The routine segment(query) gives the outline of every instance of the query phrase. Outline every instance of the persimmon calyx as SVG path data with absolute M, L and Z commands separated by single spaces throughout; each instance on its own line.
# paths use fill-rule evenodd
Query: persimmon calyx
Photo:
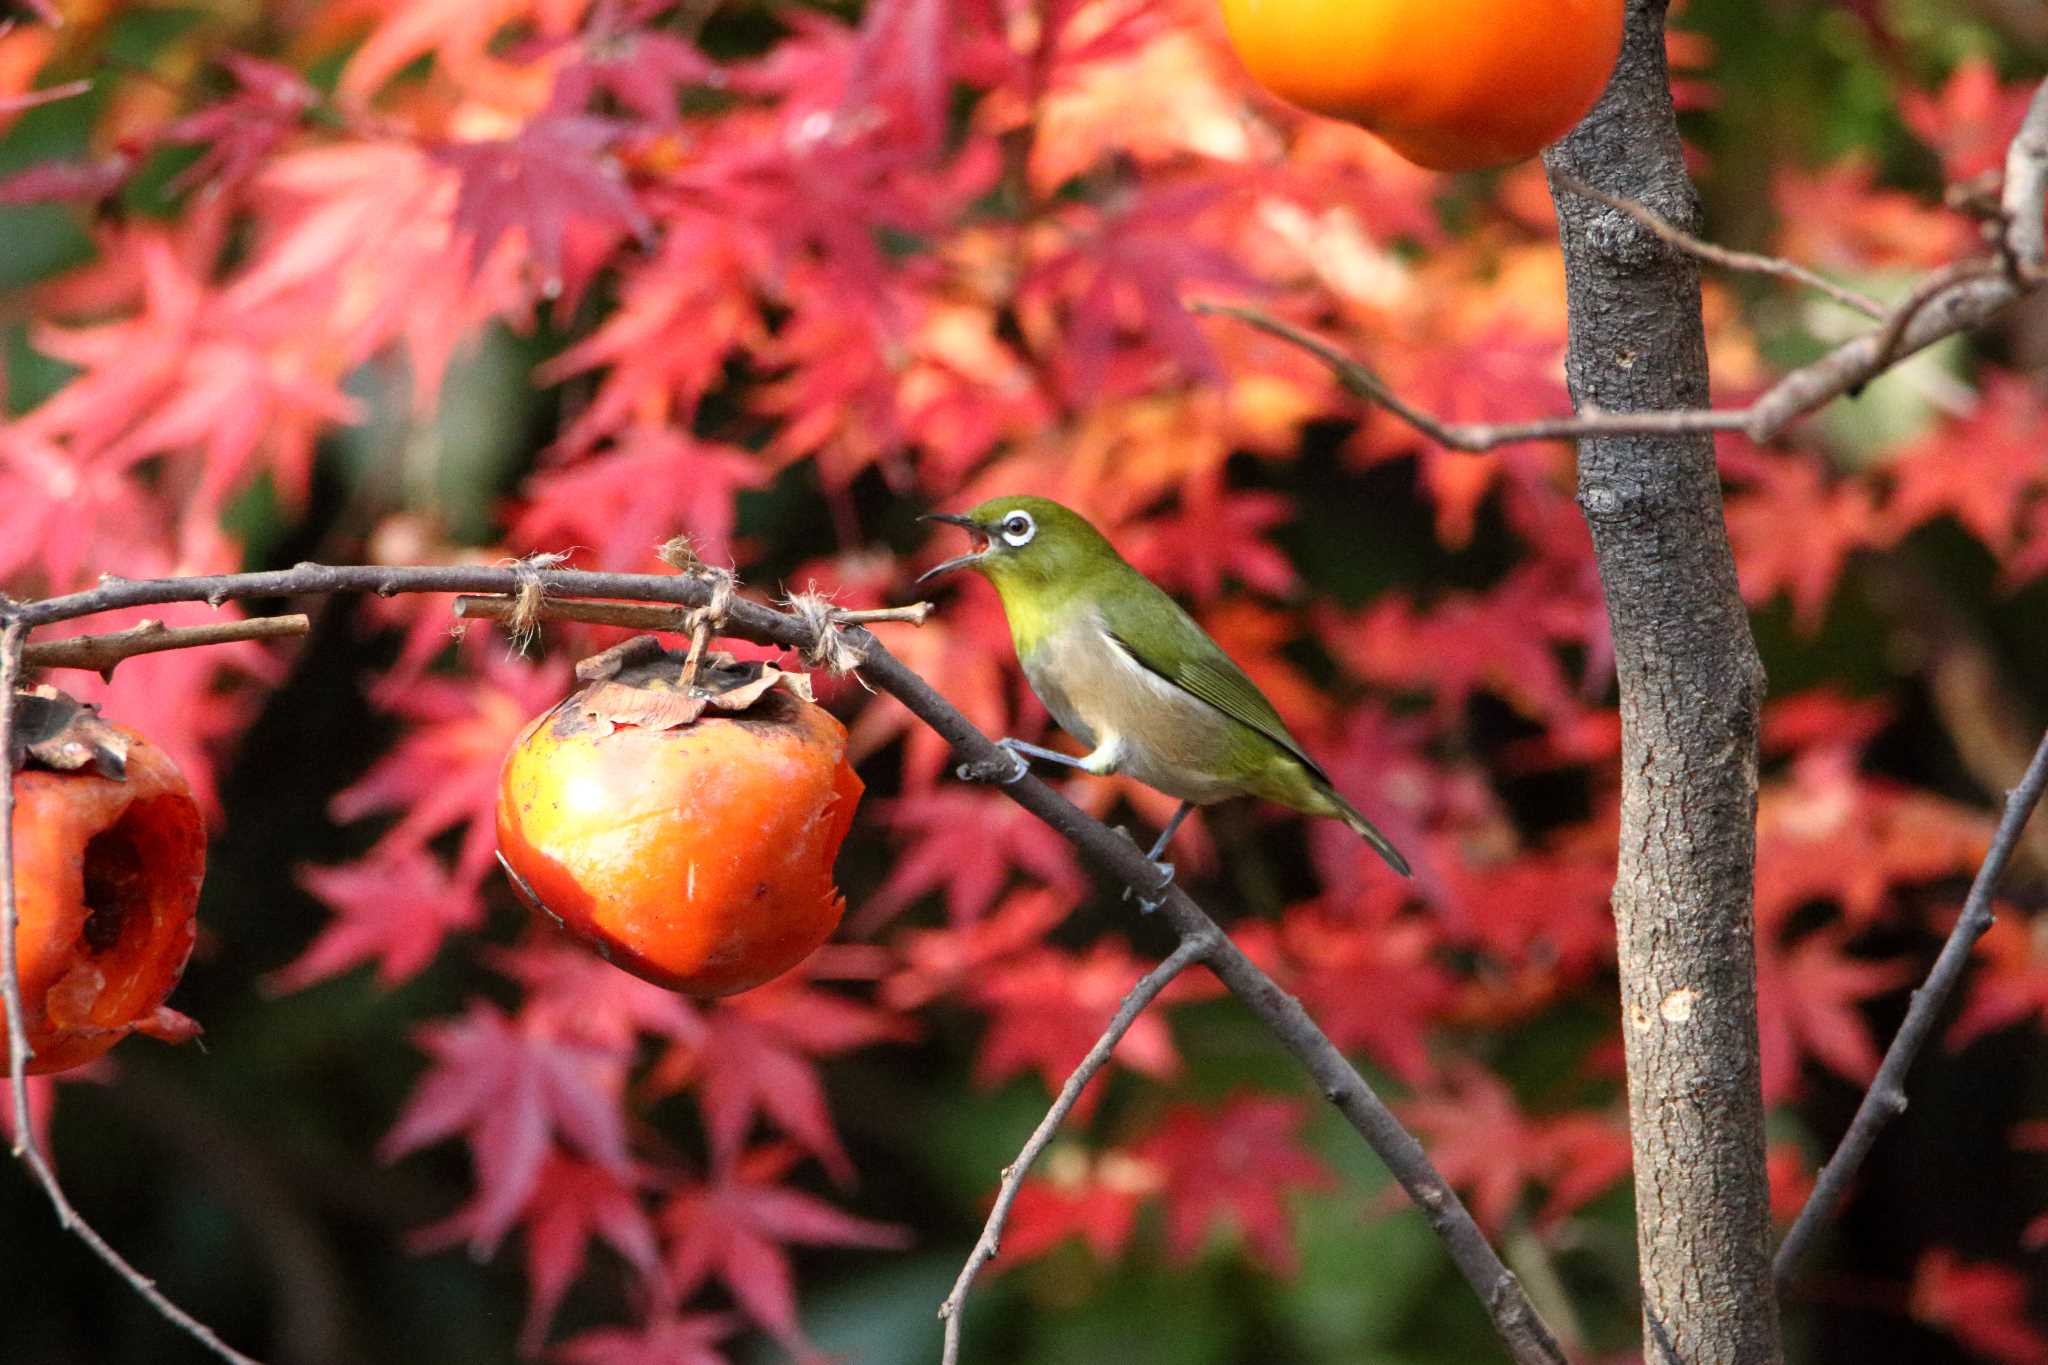
M 32 765 L 56 771 L 76 771 L 89 766 L 101 776 L 117 781 L 125 780 L 129 745 L 128 738 L 101 718 L 97 705 L 81 702 L 56 688 L 45 685 L 14 693 L 9 766 L 10 773 Z
M 815 700 L 808 675 L 781 669 L 761 661 L 741 662 L 727 652 L 711 652 L 702 657 L 694 680 L 686 684 L 681 680 L 685 657 L 661 650 L 651 658 L 642 658 L 618 668 L 611 676 L 588 683 L 570 702 L 583 723 L 613 727 L 628 725 L 649 729 L 674 729 L 694 723 L 707 710 L 744 713 L 772 692 L 783 691 L 805 703 Z

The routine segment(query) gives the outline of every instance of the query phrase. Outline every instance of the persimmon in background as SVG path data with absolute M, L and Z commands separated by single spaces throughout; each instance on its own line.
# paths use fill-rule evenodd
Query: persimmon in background
M 135 732 L 103 726 L 81 711 L 79 747 L 115 756 L 99 766 L 82 752 L 77 766 L 57 768 L 34 759 L 16 774 L 13 837 L 17 909 L 16 950 L 34 1074 L 56 1072 L 84 1065 L 136 1031 L 168 1041 L 185 1041 L 199 1032 L 194 1022 L 162 1004 L 181 978 L 195 939 L 195 914 L 205 867 L 205 829 L 188 783 L 163 751 Z
M 1273 93 L 1307 110 L 1367 127 L 1416 164 L 1439 171 L 1464 171 L 1505 164 L 1531 156 L 1573 128 L 1604 88 L 1620 49 L 1625 0 L 1240 0 L 1220 0 L 1233 46 L 1250 74 Z

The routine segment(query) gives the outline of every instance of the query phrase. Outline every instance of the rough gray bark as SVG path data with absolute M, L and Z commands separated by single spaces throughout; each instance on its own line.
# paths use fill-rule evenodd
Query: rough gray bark
M 1709 436 L 1695 435 L 1589 437 L 1579 448 L 1579 500 L 1592 532 L 1614 635 L 1624 734 L 1620 852 L 1614 895 L 1628 1067 L 1647 1360 L 1695 1365 L 1771 1365 L 1781 1357 L 1772 1280 L 1756 1015 L 1752 907 L 1758 717 L 1765 681 L 1738 591 Z M 1570 329 L 1567 369 L 1576 405 L 1620 412 L 1705 407 L 1708 378 L 1697 263 L 1621 212 L 1564 191 L 1553 179 L 1566 262 Z M 1548 165 L 1691 229 L 1699 210 L 1680 155 L 1663 44 L 1666 0 L 1629 0 L 1624 52 L 1613 82 L 1588 120 L 1548 155 Z

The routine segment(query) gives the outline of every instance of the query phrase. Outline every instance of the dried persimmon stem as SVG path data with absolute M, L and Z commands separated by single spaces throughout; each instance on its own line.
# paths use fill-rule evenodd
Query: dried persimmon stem
M 109 675 L 118 663 L 133 656 L 184 648 L 235 642 L 302 636 L 310 630 L 310 618 L 304 614 L 289 614 L 185 627 L 169 627 L 160 621 L 147 620 L 119 632 L 36 641 L 25 646 L 23 661 L 26 667 L 80 669 Z
M 28 1039 L 21 989 L 16 931 L 19 911 L 15 887 L 13 852 L 14 782 L 10 764 L 6 766 L 4 789 L 0 789 L 0 997 L 4 1002 L 15 1135 L 12 1151 L 26 1165 L 51 1202 L 61 1227 L 74 1234 L 157 1312 L 229 1365 L 260 1365 L 252 1358 L 227 1345 L 211 1328 L 176 1305 L 114 1249 L 72 1206 L 35 1136 L 29 1105 L 27 1064 L 33 1054 Z M 16 617 L 0 629 L 0 699 L 11 699 L 23 665 L 26 624 Z M 0 703 L 0 756 L 12 750 L 13 705 Z

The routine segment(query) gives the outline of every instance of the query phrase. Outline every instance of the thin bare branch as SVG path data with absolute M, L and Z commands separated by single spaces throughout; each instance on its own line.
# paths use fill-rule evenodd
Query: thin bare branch
M 12 1078 L 15 1131 L 13 1154 L 19 1158 L 34 1145 L 25 1068 L 34 1055 L 28 1040 L 20 983 L 17 936 L 18 906 L 13 870 L 14 785 L 12 763 L 13 741 L 13 698 L 19 680 L 26 627 L 10 620 L 0 632 L 0 768 L 6 769 L 6 790 L 0 793 L 0 989 L 9 1041 L 9 1074 Z
M 1904 339 L 1916 318 L 1946 291 L 1967 283 L 1997 274 L 2003 267 L 1996 258 L 1979 257 L 1950 262 L 1923 277 L 1885 320 L 1885 324 L 1878 336 L 1876 353 L 1871 362 L 1875 373 L 1882 373 L 1895 363 Z
M 8 1038 L 9 1075 L 15 1126 L 14 1154 L 24 1162 L 52 1204 L 60 1226 L 78 1238 L 161 1315 L 228 1365 L 259 1365 L 256 1361 L 227 1345 L 208 1326 L 181 1309 L 124 1258 L 74 1209 L 37 1141 L 29 1110 L 27 1065 L 32 1058 L 21 991 L 16 933 L 19 914 L 13 864 L 14 781 L 11 763 L 14 691 L 22 668 L 26 625 L 11 619 L 0 632 L 0 765 L 7 780 L 0 787 L 0 989 Z
M 1562 1365 L 1564 1354 L 1516 1279 L 1421 1147 L 1306 1011 L 1233 943 L 1182 889 L 1169 886 L 1159 912 L 1184 942 L 1214 935 L 1204 961 L 1231 992 L 1271 1029 L 1422 1209 L 1461 1273 L 1477 1293 L 1516 1365 Z M 520 590 L 520 575 L 539 574 L 549 604 L 574 597 L 628 599 L 694 608 L 709 605 L 713 587 L 698 574 L 638 575 L 478 566 L 330 566 L 303 563 L 291 569 L 249 574 L 150 580 L 105 579 L 96 589 L 12 607 L 16 620 L 35 627 L 109 610 L 183 601 L 225 602 L 232 599 L 346 592 L 485 594 L 501 596 Z M 1014 761 L 917 673 L 900 662 L 862 625 L 835 627 L 861 656 L 862 673 L 950 743 L 971 770 L 1008 772 Z M 1049 785 L 1027 774 L 998 788 L 1070 842 L 1090 864 L 1147 898 L 1158 895 L 1158 870 L 1130 840 L 1087 814 Z M 800 617 L 736 596 L 730 604 L 726 633 L 802 652 L 818 649 L 818 630 Z
M 1597 202 L 1626 215 L 1664 241 L 1704 261 L 1733 271 L 1768 275 L 1794 282 L 1823 293 L 1848 308 L 1875 320 L 1883 320 L 1890 311 L 1880 300 L 1838 283 L 1785 258 L 1731 249 L 1704 240 L 1668 221 L 1645 204 L 1603 191 L 1570 174 L 1554 174 L 1554 182 L 1576 195 Z
M 81 669 L 109 675 L 121 661 L 134 656 L 185 648 L 251 640 L 263 640 L 306 635 L 310 629 L 310 618 L 303 614 L 290 614 L 186 627 L 168 627 L 158 620 L 147 620 L 123 631 L 94 635 L 82 635 L 28 643 L 23 659 L 27 667 Z
M 1198 302 L 1189 305 L 1196 314 L 1231 317 L 1299 348 L 1323 363 L 1346 390 L 1380 405 L 1428 437 L 1451 449 L 1479 453 L 1517 442 L 1603 435 L 1659 435 L 1709 431 L 1742 431 L 1749 424 L 1748 409 L 1633 413 L 1586 411 L 1577 416 L 1545 418 L 1513 423 L 1448 423 L 1403 401 L 1368 367 L 1327 340 L 1260 309 L 1241 305 Z
M 1883 325 L 1841 344 L 1818 359 L 1789 373 L 1746 407 L 1616 413 L 1582 410 L 1580 415 L 1511 423 L 1448 423 L 1403 401 L 1368 367 L 1327 340 L 1261 310 L 1247 306 L 1196 302 L 1189 307 L 1198 314 L 1232 317 L 1299 348 L 1323 363 L 1346 389 L 1381 406 L 1446 448 L 1480 453 L 1520 441 L 1737 431 L 1760 443 L 1773 439 L 1795 420 L 1844 395 L 1853 394 L 1902 361 L 1944 339 L 1983 326 L 2018 299 L 2048 283 L 2048 226 L 2044 226 L 2043 200 L 2048 200 L 2048 82 L 2042 83 L 2008 152 L 2002 205 L 2006 261 L 2001 271 L 1974 260 L 1951 263 L 1930 275 L 1898 304 L 1880 313 Z M 1640 205 L 1595 191 L 1588 197 L 1630 213 L 1644 227 L 1671 242 L 1677 230 Z M 1582 181 L 1571 191 L 1584 194 Z
M 1184 939 L 1170 956 L 1139 980 L 1124 997 L 1106 1029 L 1065 1082 L 1049 1110 L 1025 1142 L 1017 1159 L 1004 1169 L 995 1201 L 978 1240 L 938 1313 L 945 1323 L 942 1365 L 958 1365 L 961 1346 L 963 1310 L 976 1276 L 996 1254 L 1012 1207 L 1027 1174 L 1090 1083 L 1143 1012 L 1183 970 L 1209 953 L 1213 934 Z
M 1849 1186 L 1883 1129 L 1906 1109 L 1905 1079 L 1964 975 L 1975 944 L 1993 923 L 1992 894 L 2048 784 L 2048 736 L 2044 736 L 2021 780 L 2007 795 L 2000 823 L 1959 916 L 1923 985 L 1914 993 L 1908 1012 L 1857 1112 L 1776 1254 L 1773 1271 L 1780 1284 L 1787 1281 L 1809 1250 L 1822 1225 L 1833 1216 Z

